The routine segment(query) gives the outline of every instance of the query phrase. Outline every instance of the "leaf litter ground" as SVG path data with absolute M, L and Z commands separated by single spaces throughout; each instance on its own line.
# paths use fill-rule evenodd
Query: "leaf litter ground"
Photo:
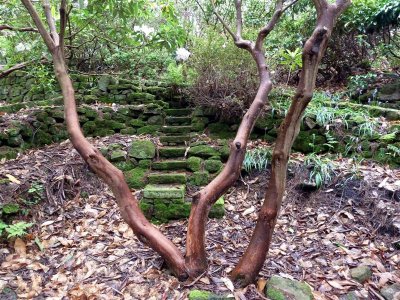
M 16 180 L 0 186 L 0 203 L 18 202 L 33 182 L 41 182 L 45 187 L 47 200 L 34 207 L 28 219 L 36 224 L 26 238 L 0 242 L 0 291 L 5 287 L 11 288 L 19 299 L 186 299 L 188 291 L 192 289 L 210 290 L 219 294 L 232 294 L 238 299 L 265 299 L 260 293 L 267 279 L 274 274 L 305 281 L 312 287 L 315 299 L 336 299 L 350 291 L 357 291 L 358 295 L 367 299 L 379 299 L 379 289 L 389 283 L 400 283 L 400 252 L 396 247 L 399 240 L 400 210 L 396 189 L 399 183 L 400 171 L 368 163 L 359 167 L 361 177 L 354 180 L 346 176 L 352 162 L 346 159 L 338 161 L 341 171 L 334 183 L 318 191 L 311 191 L 304 187 L 304 169 L 293 167 L 289 171 L 288 187 L 267 260 L 256 283 L 244 289 L 234 289 L 229 279 L 229 274 L 239 259 L 249 241 L 264 194 L 268 172 L 255 173 L 242 177 L 225 197 L 226 216 L 219 220 L 209 220 L 207 228 L 207 251 L 210 264 L 209 270 L 198 279 L 180 282 L 168 272 L 159 256 L 135 237 L 132 231 L 122 219 L 110 191 L 93 175 L 68 142 L 29 151 L 16 160 L 4 162 L 0 167 L 1 176 L 11 175 Z M 184 252 L 187 220 L 180 220 L 157 226 Z M 369 265 L 374 275 L 364 284 L 357 283 L 349 276 L 349 269 L 361 265 Z M 99 147 L 117 142 L 128 146 L 132 138 L 116 135 L 111 137 L 91 140 Z M 293 161 L 303 161 L 303 155 L 293 154 Z

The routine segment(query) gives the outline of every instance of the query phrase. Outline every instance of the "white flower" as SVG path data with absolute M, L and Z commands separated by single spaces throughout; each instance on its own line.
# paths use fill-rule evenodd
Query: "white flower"
M 192 54 L 189 51 L 184 48 L 178 48 L 176 51 L 176 60 L 179 61 L 186 61 L 189 57 Z
M 22 43 L 18 43 L 20 44 L 17 44 L 15 48 L 17 52 L 28 51 L 32 48 L 31 47 L 29 44 Z
M 134 30 L 140 32 L 141 32 L 147 37 L 151 36 L 154 32 L 155 31 L 154 28 L 150 27 L 146 25 L 141 25 L 143 26 L 134 26 Z

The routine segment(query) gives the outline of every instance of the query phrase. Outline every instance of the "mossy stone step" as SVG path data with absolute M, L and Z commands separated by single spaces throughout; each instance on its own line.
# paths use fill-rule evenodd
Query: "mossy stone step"
M 166 109 L 165 112 L 167 116 L 187 116 L 192 114 L 192 110 L 191 109 L 187 109 L 183 108 L 185 109 Z
M 190 136 L 188 135 L 184 135 L 182 136 L 162 136 L 160 137 L 160 141 L 161 143 L 170 144 L 183 144 L 188 141 L 190 141 Z
M 193 119 L 189 116 L 167 116 L 165 119 L 165 123 L 168 125 L 190 125 L 191 123 L 191 119 Z
M 148 176 L 148 182 L 151 184 L 170 184 L 177 183 L 186 184 L 186 173 L 150 173 Z
M 190 126 L 162 126 L 160 131 L 166 134 L 187 134 L 191 132 L 192 127 Z
M 182 184 L 147 184 L 143 191 L 143 197 L 146 199 L 184 199 L 186 186 Z
M 152 167 L 153 170 L 185 170 L 187 166 L 187 164 L 186 160 L 165 160 L 163 161 L 153 162 Z
M 163 158 L 173 158 L 184 157 L 187 148 L 185 147 L 162 147 L 158 149 L 159 156 Z

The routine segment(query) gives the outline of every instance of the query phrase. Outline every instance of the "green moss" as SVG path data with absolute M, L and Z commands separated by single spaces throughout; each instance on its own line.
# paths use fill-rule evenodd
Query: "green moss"
M 92 135 L 94 136 L 98 136 L 103 137 L 113 135 L 115 132 L 111 129 L 101 128 L 99 128 L 95 130 Z
M 235 136 L 235 132 L 231 130 L 231 129 L 228 124 L 222 123 L 212 123 L 214 124 L 209 124 L 208 127 L 207 127 L 209 131 L 211 136 L 217 137 L 225 139 L 233 138 Z
M 220 197 L 212 207 L 210 211 L 209 216 L 211 218 L 221 218 L 223 217 L 225 213 L 224 204 L 224 198 L 222 197 Z
M 145 122 L 143 120 L 139 119 L 133 119 L 128 123 L 133 127 L 141 127 L 145 126 Z
M 189 292 L 188 296 L 189 300 L 209 300 L 212 296 L 214 294 L 208 291 L 197 290 L 193 290 Z
M 181 136 L 161 136 L 160 138 L 160 142 L 164 144 L 182 144 L 190 140 L 190 136 L 188 135 L 183 135 Z
M 223 161 L 227 161 L 227 160 L 229 157 L 230 153 L 230 149 L 228 145 L 225 145 L 221 146 L 218 150 L 219 154 L 220 152 L 221 158 Z
M 269 279 L 265 288 L 265 292 L 266 296 L 272 300 L 287 300 L 291 299 L 302 300 L 309 300 L 313 299 L 312 291 L 310 287 L 304 282 L 300 282 L 296 280 L 293 280 L 274 275 Z
M 276 289 L 272 288 L 271 288 L 267 290 L 267 294 L 266 295 L 269 299 L 274 300 L 287 300 L 287 299 L 282 292 Z
M 147 159 L 143 159 L 139 161 L 138 166 L 142 168 L 146 168 L 147 169 L 151 167 L 152 161 L 153 160 Z
M 191 171 L 196 172 L 194 171 L 199 171 L 201 167 L 202 159 L 198 157 L 193 156 L 187 159 L 187 168 Z
M 127 128 L 121 129 L 120 133 L 126 135 L 133 135 L 138 131 L 134 128 L 129 127 Z
M 212 147 L 207 145 L 199 145 L 190 148 L 188 154 L 191 156 L 195 156 L 205 158 L 209 158 L 214 156 L 218 156 L 220 155 L 218 151 Z
M 126 172 L 125 173 L 125 177 L 129 187 L 132 188 L 136 189 L 140 189 L 144 187 L 146 184 L 145 179 L 147 170 L 142 168 L 136 167 L 138 168 L 135 168 Z
M 160 184 L 148 184 L 145 188 L 143 192 L 143 197 L 149 199 L 182 199 L 183 201 L 185 194 L 185 185 L 179 184 L 170 185 Z
M 17 157 L 18 153 L 18 149 L 13 148 L 6 146 L 1 146 L 0 149 L 0 159 L 4 158 L 9 159 L 15 159 Z
M 36 145 L 44 145 L 51 144 L 52 142 L 52 138 L 50 134 L 40 129 L 38 129 L 35 134 L 33 138 L 33 143 Z
M 152 159 L 155 155 L 155 148 L 154 144 L 150 141 L 146 140 L 138 140 L 132 142 L 129 152 L 129 156 L 132 157 L 139 159 Z
M 13 147 L 17 147 L 21 146 L 24 142 L 24 141 L 21 135 L 16 135 L 18 136 L 13 136 L 9 137 L 8 141 L 8 145 L 12 146 Z
M 217 160 L 209 159 L 204 162 L 204 166 L 205 170 L 209 171 L 211 173 L 215 173 L 219 171 L 220 171 L 223 166 L 223 163 L 221 161 Z
M 148 179 L 149 183 L 154 184 L 165 184 L 180 183 L 185 184 L 186 182 L 186 174 L 184 173 L 164 173 L 162 174 L 149 174 Z
M 135 167 L 134 163 L 130 161 L 121 161 L 113 163 L 115 167 L 116 167 L 120 170 L 126 172 L 124 171 L 128 171 L 134 169 Z
M 394 132 L 392 133 L 386 134 L 381 136 L 379 139 L 381 142 L 386 143 L 390 143 L 394 141 L 395 141 L 396 137 L 396 133 Z
M 125 161 L 126 157 L 126 151 L 120 150 L 113 150 L 110 155 L 110 159 L 112 162 Z
M 152 125 L 162 125 L 164 123 L 164 119 L 163 116 L 159 115 L 157 115 L 149 117 L 148 121 L 147 119 L 147 124 Z
M 187 148 L 185 147 L 161 147 L 163 148 L 159 148 L 159 155 L 162 157 L 166 158 L 170 158 L 183 157 L 185 153 Z
M 172 161 L 174 160 L 167 160 L 169 161 L 164 161 L 154 162 L 152 165 L 152 169 L 157 170 L 182 170 L 186 169 L 187 163 L 186 161 L 180 160 Z
M 140 134 L 153 134 L 157 133 L 160 129 L 161 126 L 159 125 L 148 125 L 137 129 L 137 133 Z
M 170 199 L 172 200 L 167 202 L 162 199 L 155 199 L 154 202 L 153 218 L 158 221 L 162 222 L 166 222 L 170 220 L 185 218 L 189 217 L 191 204 L 180 199 Z
M 313 152 L 317 153 L 321 152 L 324 148 L 324 144 L 326 143 L 326 138 L 318 133 L 317 131 L 311 130 L 309 131 L 301 131 L 295 141 L 293 145 L 293 149 L 300 152 L 305 153 L 309 153 Z
M 208 184 L 209 182 L 209 173 L 206 171 L 196 171 L 198 172 L 194 172 L 189 178 L 189 183 L 196 186 L 204 186 Z
M 147 219 L 152 219 L 154 212 L 154 204 L 152 204 L 142 200 L 139 204 L 139 206 L 143 213 Z

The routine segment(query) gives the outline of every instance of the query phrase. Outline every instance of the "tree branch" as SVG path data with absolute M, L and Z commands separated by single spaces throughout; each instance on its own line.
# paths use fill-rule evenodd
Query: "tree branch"
M 55 48 L 55 46 L 54 42 L 49 34 L 46 29 L 44 25 L 30 0 L 21 0 L 21 1 L 31 16 L 39 32 L 48 48 L 51 50 Z
M 236 13 L 236 29 L 237 29 L 236 34 L 240 39 L 242 35 L 242 28 L 243 24 L 242 15 L 242 2 L 241 0 L 237 0 L 235 1 Z
M 66 11 L 66 0 L 61 0 L 61 5 L 59 10 L 60 14 L 60 33 L 59 38 L 60 48 L 63 53 L 63 57 L 65 57 L 64 52 L 65 34 L 67 14 Z
M 219 21 L 220 21 L 223 26 L 228 32 L 231 36 L 234 41 L 236 41 L 238 38 L 233 32 L 228 25 L 219 14 L 216 10 L 216 9 L 215 5 L 214 0 L 209 1 L 211 2 L 213 8 L 213 12 L 216 16 Z
M 15 27 L 5 24 L 1 25 L 0 26 L 0 31 L 4 30 L 8 30 L 22 32 L 37 32 L 39 31 L 35 28 L 31 27 L 25 27 L 19 28 Z
M 54 19 L 51 13 L 51 7 L 49 1 L 50 0 L 43 0 L 43 7 L 48 25 L 50 30 L 50 34 L 54 42 L 55 46 L 59 46 L 60 44 L 59 36 L 57 32 L 55 24 Z

